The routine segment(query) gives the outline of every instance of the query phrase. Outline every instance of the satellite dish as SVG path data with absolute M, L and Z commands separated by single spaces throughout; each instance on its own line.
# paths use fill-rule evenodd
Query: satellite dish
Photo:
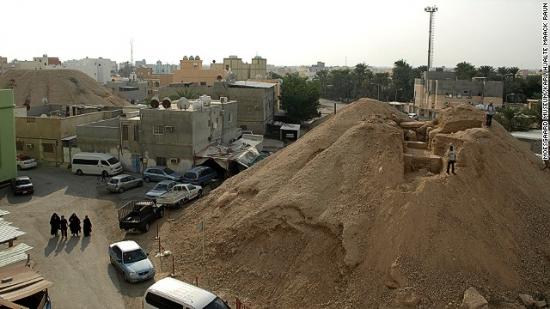
M 159 100 L 157 96 L 156 96 L 152 98 L 150 102 L 150 106 L 153 108 L 158 108 L 160 104 Z
M 171 103 L 172 103 L 170 98 L 166 97 L 164 98 L 163 98 L 162 102 L 162 106 L 166 109 L 170 109 L 171 105 Z

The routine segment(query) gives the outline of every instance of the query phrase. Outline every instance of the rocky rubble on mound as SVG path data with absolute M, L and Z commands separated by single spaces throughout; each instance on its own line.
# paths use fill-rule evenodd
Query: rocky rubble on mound
M 540 162 L 528 148 L 512 137 L 497 123 L 491 128 L 482 128 L 483 114 L 467 105 L 444 109 L 437 120 L 429 122 L 413 122 L 386 104 L 370 100 L 361 100 L 348 106 L 296 142 L 226 182 L 190 208 L 170 227 L 169 242 L 176 257 L 176 270 L 185 281 L 198 276 L 207 282 L 207 287 L 223 295 L 237 296 L 255 308 L 460 308 L 518 308 L 540 305 L 550 297 L 550 241 L 549 174 L 540 170 Z M 446 151 L 451 144 L 458 148 L 457 175 L 447 175 L 444 170 Z M 526 305 L 520 294 L 534 295 L 532 301 L 541 302 Z M 205 235 L 198 233 L 195 226 L 206 221 Z M 200 244 L 204 235 L 206 240 L 204 261 Z

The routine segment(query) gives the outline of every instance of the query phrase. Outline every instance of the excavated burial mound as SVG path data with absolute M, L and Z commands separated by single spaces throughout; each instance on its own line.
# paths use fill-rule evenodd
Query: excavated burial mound
M 192 281 L 197 275 L 205 286 L 229 298 L 237 296 L 254 308 L 312 308 L 443 307 L 450 303 L 459 304 L 466 289 L 473 286 L 495 306 L 507 302 L 514 302 L 519 292 L 549 293 L 550 265 L 549 194 L 550 174 L 540 170 L 540 163 L 528 148 L 512 137 L 497 123 L 490 129 L 480 127 L 484 114 L 465 105 L 443 111 L 439 119 L 430 125 L 426 148 L 435 155 L 443 156 L 450 143 L 458 148 L 457 176 L 431 172 L 421 169 L 407 174 L 403 158 L 407 150 L 404 131 L 398 124 L 407 121 L 400 113 L 383 103 L 362 99 L 350 105 L 296 142 L 246 171 L 228 180 L 198 203 L 190 207 L 170 228 L 168 247 L 175 255 L 177 271 L 183 280 Z M 206 250 L 204 267 L 201 243 L 203 235 L 195 227 L 204 220 L 206 224 Z
M 32 105 L 42 105 L 43 98 L 47 98 L 50 104 L 73 104 L 96 105 L 109 105 L 120 106 L 130 104 L 124 100 L 114 95 L 107 89 L 85 74 L 75 70 L 55 69 L 49 70 L 10 70 L 0 76 L 0 88 L 9 88 L 15 81 L 14 93 L 17 106 L 22 106 L 28 96 Z

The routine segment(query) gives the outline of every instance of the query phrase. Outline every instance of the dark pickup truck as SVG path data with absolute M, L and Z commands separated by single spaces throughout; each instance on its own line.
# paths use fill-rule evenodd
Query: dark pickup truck
M 139 201 L 132 201 L 128 202 L 118 209 L 119 228 L 127 231 L 131 229 L 139 230 L 146 232 L 149 230 L 151 222 L 164 216 L 164 206 L 158 206 L 153 200 L 141 200 Z

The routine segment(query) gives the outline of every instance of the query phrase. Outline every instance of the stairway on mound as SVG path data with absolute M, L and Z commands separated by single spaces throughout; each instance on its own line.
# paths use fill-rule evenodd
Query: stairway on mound
M 443 161 L 441 157 L 433 153 L 428 147 L 428 143 L 425 141 L 416 141 L 416 136 L 405 133 L 404 136 L 406 140 L 404 142 L 404 159 L 405 173 L 415 172 L 422 169 L 426 169 L 432 173 L 437 174 L 441 172 L 443 165 Z M 399 124 L 406 132 L 411 130 L 415 131 L 424 125 L 425 122 L 416 121 L 412 122 L 403 122 Z

